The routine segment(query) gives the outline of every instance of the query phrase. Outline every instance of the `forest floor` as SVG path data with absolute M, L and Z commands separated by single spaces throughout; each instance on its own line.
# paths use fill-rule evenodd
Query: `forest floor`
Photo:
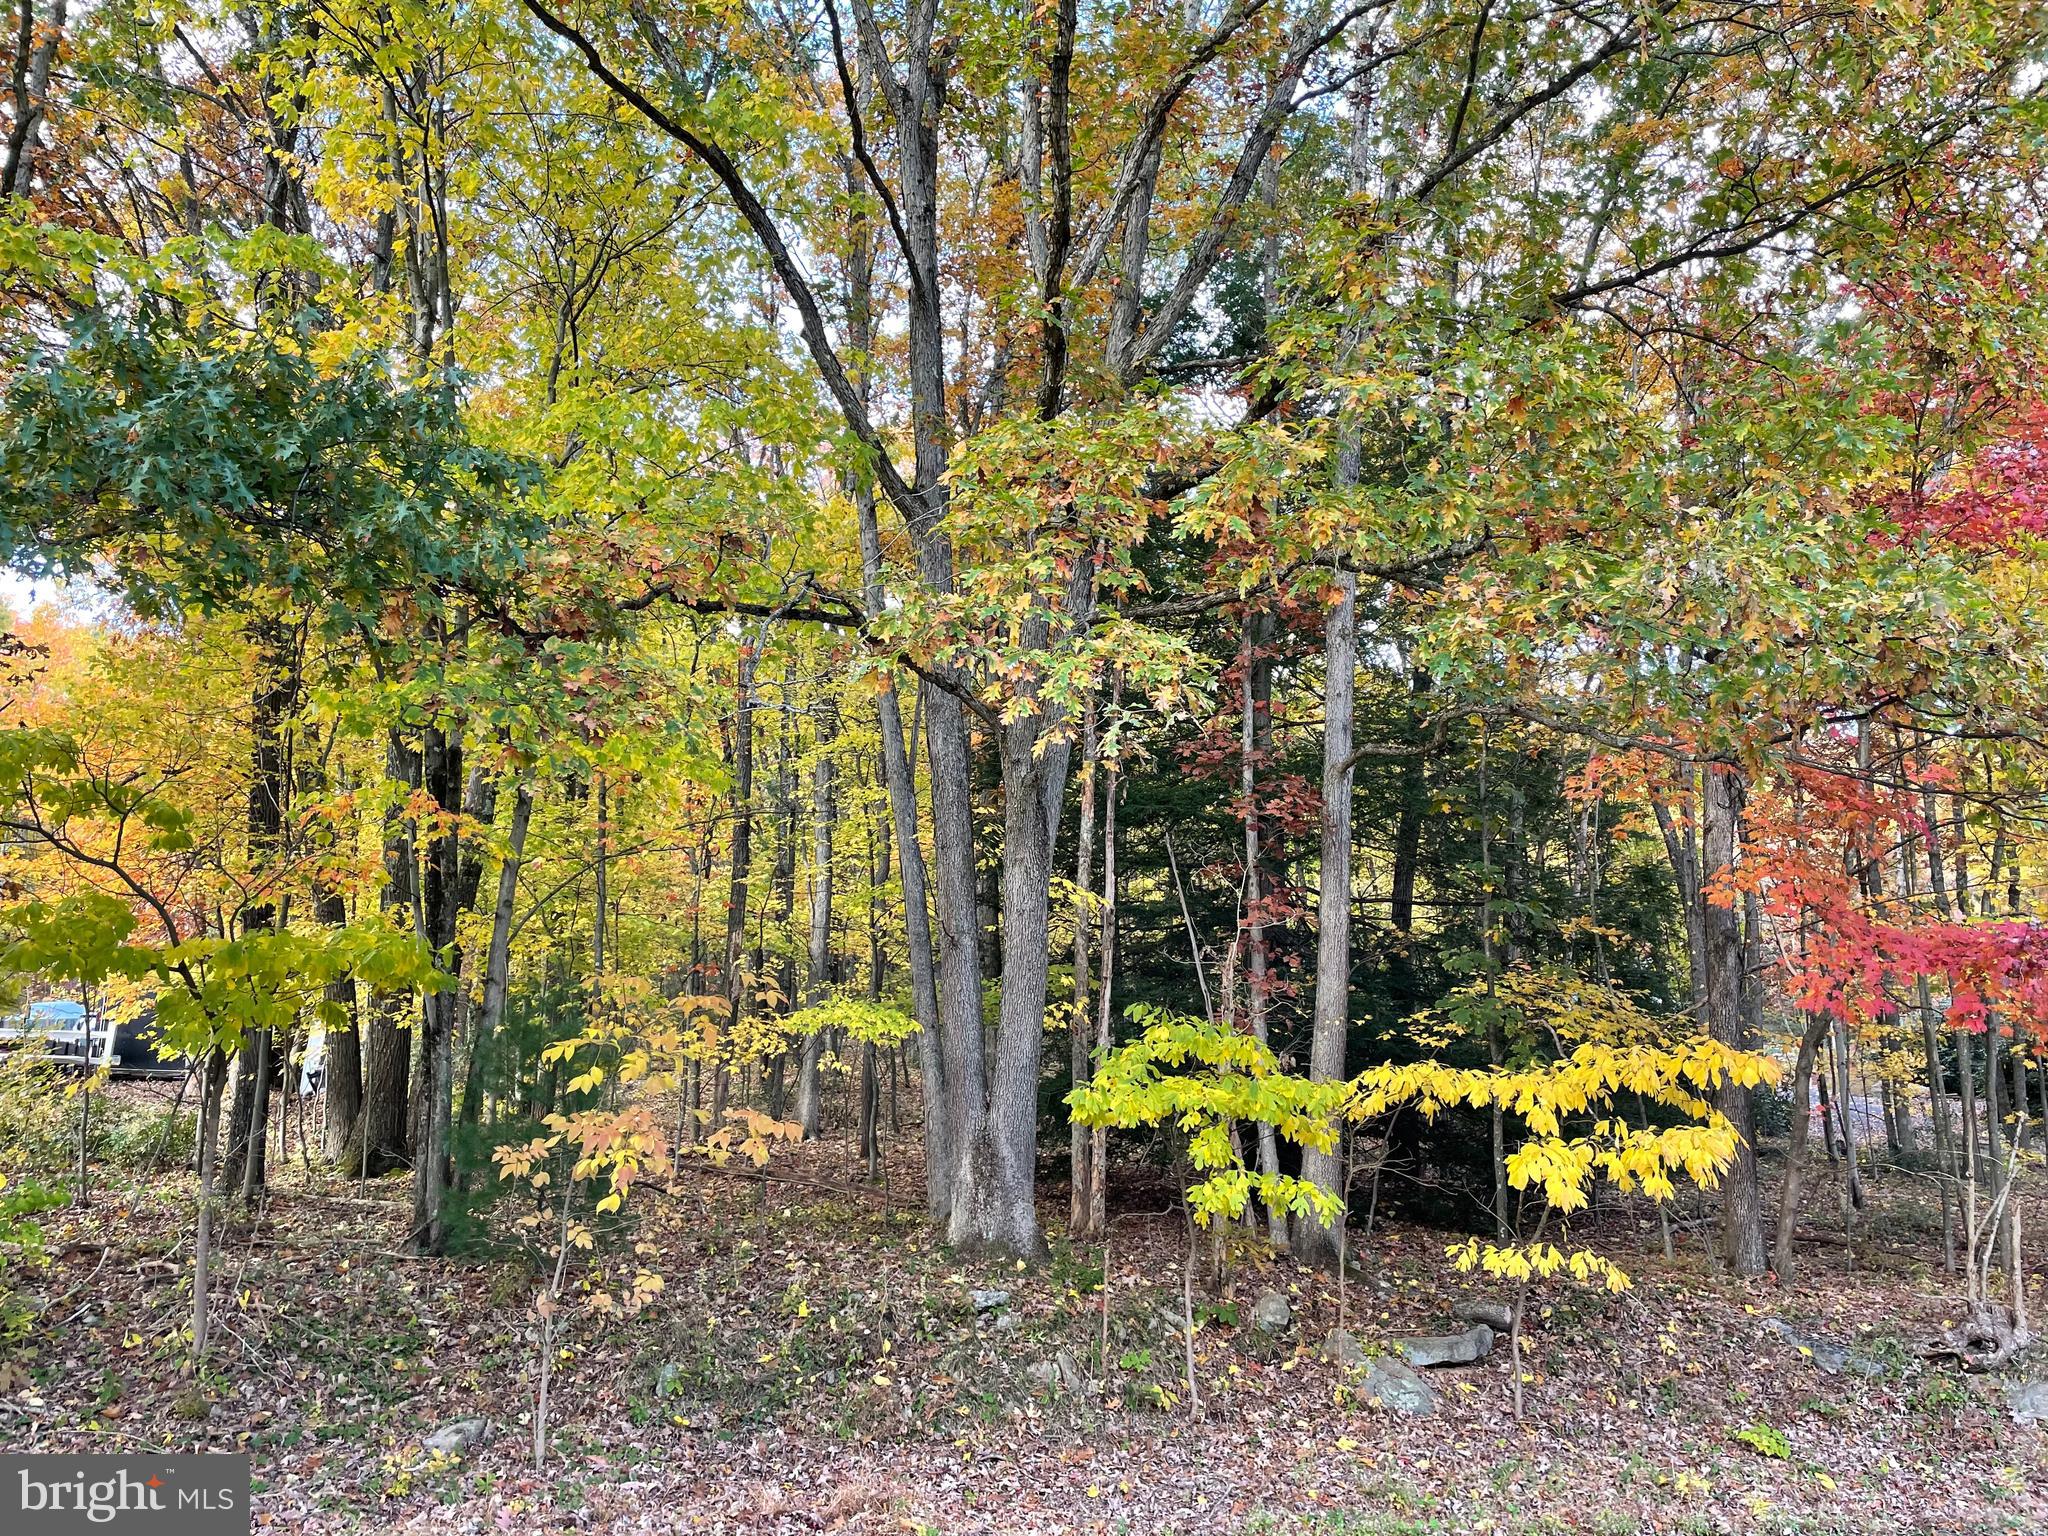
M 35 1284 L 44 1312 L 30 1354 L 0 1380 L 0 1444 L 9 1450 L 221 1450 L 253 1455 L 257 1530 L 473 1533 L 509 1532 L 1234 1533 L 2039 1532 L 2048 1529 L 2048 1431 L 2015 1425 L 2000 1383 L 1919 1356 L 1956 1304 L 1911 1178 L 1884 1181 L 1851 1250 L 1817 1231 L 1796 1286 L 1730 1281 L 1706 1262 L 1706 1224 L 1681 1224 L 1674 1260 L 1637 1213 L 1610 1212 L 1595 1239 L 1635 1280 L 1621 1296 L 1556 1282 L 1531 1301 L 1525 1417 L 1513 1418 L 1506 1341 L 1483 1364 L 1428 1372 L 1443 1401 L 1435 1417 L 1407 1417 L 1376 1404 L 1318 1351 L 1340 1314 L 1368 1350 L 1398 1334 L 1449 1332 L 1452 1300 L 1500 1294 L 1449 1265 L 1444 1232 L 1380 1221 L 1347 1285 L 1258 1254 L 1237 1255 L 1223 1300 L 1197 1297 L 1192 1403 L 1180 1314 L 1186 1227 L 1165 1186 L 1120 1182 L 1104 1292 L 1101 1251 L 1060 1242 L 1037 1269 L 961 1264 L 930 1241 L 915 1210 L 916 1168 L 895 1171 L 896 1200 L 844 1187 L 846 1148 L 831 1141 L 777 1157 L 777 1170 L 814 1183 L 764 1185 L 702 1167 L 633 1193 L 626 1215 L 666 1288 L 638 1317 L 577 1320 L 556 1361 L 545 1469 L 533 1469 L 536 1262 L 524 1254 L 432 1262 L 403 1254 L 409 1199 L 403 1178 L 351 1184 L 297 1167 L 279 1171 L 260 1211 L 231 1225 L 219 1268 L 220 1330 L 203 1380 L 182 1373 L 189 1295 L 189 1178 L 164 1176 L 44 1218 L 55 1263 Z M 1820 1359 L 1762 1326 L 1777 1316 L 1812 1340 L 1846 1344 L 1872 1375 L 1824 1373 Z M 463 1458 L 430 1457 L 421 1436 L 465 1417 L 489 1420 L 491 1434 Z M 1292 1320 L 1275 1335 L 1252 1325 L 1253 1299 L 1270 1289 L 1289 1298 Z M 1047 1387 L 1062 1350 L 1087 1383 L 1076 1392 Z M 1817 1223 L 1833 1218 L 1826 1168 L 1811 1196 Z

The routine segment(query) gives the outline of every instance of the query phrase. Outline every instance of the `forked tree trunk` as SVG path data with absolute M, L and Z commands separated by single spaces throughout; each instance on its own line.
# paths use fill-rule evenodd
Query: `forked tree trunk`
M 1794 1236 L 1802 1197 L 1806 1152 L 1811 1126 L 1814 1064 L 1830 1024 L 1825 1014 L 1809 1015 L 1797 1052 L 1791 1091 L 1791 1116 L 1774 1241 L 1772 1267 L 1780 1284 L 1790 1284 L 1795 1268 Z

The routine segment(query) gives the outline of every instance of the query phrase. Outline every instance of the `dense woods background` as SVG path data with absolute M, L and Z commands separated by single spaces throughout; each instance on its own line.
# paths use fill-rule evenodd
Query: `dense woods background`
M 742 5 L 318 0 L 237 8 L 15 0 L 0 101 L 0 543 L 11 615 L 0 643 L 0 959 L 13 1026 L 0 1076 L 0 1335 L 14 1440 L 115 1433 L 135 1373 L 160 1384 L 141 1443 L 186 1443 L 286 1347 L 250 1317 L 249 1277 L 357 1318 L 335 1369 L 391 1354 L 360 1321 L 467 1293 L 524 1405 L 483 1412 L 537 1478 L 606 1410 L 602 1348 L 682 1443 L 720 1420 L 680 1338 L 779 1293 L 808 1320 L 804 1264 L 854 1266 L 829 1331 L 861 1345 L 772 1389 L 703 1368 L 744 1411 L 942 1449 L 942 1396 L 1061 1402 L 1086 1447 L 1122 1412 L 1214 1436 L 1264 1433 L 1232 1394 L 1303 1367 L 1342 1428 L 1409 1389 L 1375 1365 L 1396 1328 L 1477 1296 L 1485 1415 L 1555 1426 L 1585 1371 L 1641 1409 L 1645 1367 L 1557 1354 L 1621 1329 L 1679 1355 L 1652 1304 L 1723 1340 L 1767 1311 L 1803 1360 L 1830 1359 L 1828 1298 L 1901 1331 L 1856 1434 L 1937 1390 L 1947 1448 L 1847 1491 L 1759 1405 L 1691 1404 L 1720 1451 L 1784 1466 L 1825 1530 L 2039 1516 L 2039 1190 L 2048 1135 L 2048 929 L 2042 922 L 2048 410 L 2040 394 L 2044 12 L 2009 0 L 1373 0 Z M 1293 1502 L 1235 1483 L 1267 1453 L 1195 1439 L 1156 1454 L 1182 1502 L 1132 1511 L 1145 1528 L 1236 1528 Z M 842 1508 L 734 1504 L 694 1450 L 661 1452 L 733 1526 L 925 1519 L 933 1466 L 900 1467 Z M 1098 1497 L 1028 1477 L 940 1528 L 1090 1525 Z M 376 1486 L 269 1506 L 341 1525 L 427 1497 L 421 1467 L 388 1456 Z M 967 1341 L 906 1327 L 901 1309 L 951 1274 Z M 1644 1497 L 1766 1516 L 1676 1470 Z M 1342 1510 L 1420 1530 L 1431 1514 L 1356 1485 Z M 361 1263 L 405 1266 L 412 1301 L 363 1299 Z M 788 1482 L 810 1452 L 755 1443 L 748 1477 Z M 428 1447 L 457 1498 L 479 1433 Z M 45 1410 L 94 1373 L 120 1390 L 71 1417 Z M 86 1022 L 70 1044 L 25 1029 L 75 998 Z M 895 1405 L 868 1423 L 842 1401 L 857 1381 Z M 97 1275 L 132 1270 L 145 1295 L 101 1299 Z M 1038 1355 L 1016 1394 L 976 1376 Z

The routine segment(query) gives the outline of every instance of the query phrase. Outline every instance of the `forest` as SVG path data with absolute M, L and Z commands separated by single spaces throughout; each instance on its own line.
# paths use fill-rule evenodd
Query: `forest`
M 2048 9 L 2034 0 L 125 0 L 120 0 L 8 0 L 0 115 L 0 1485 L 0 1530 L 76 1530 L 32 1467 L 245 1468 L 224 1532 L 1268 1533 L 2010 1533 L 2048 1526 L 2048 789 Z

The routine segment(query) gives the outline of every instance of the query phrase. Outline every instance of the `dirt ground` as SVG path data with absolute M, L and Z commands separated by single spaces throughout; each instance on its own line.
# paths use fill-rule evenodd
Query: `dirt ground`
M 257 1213 L 231 1224 L 218 1275 L 222 1325 L 202 1379 L 184 1374 L 191 1250 L 188 1176 L 108 1182 L 90 1205 L 44 1218 L 54 1264 L 32 1286 L 43 1316 L 0 1401 L 0 1443 L 10 1450 L 246 1450 L 255 1457 L 257 1529 L 317 1532 L 636 1532 L 1229 1533 L 2041 1532 L 2048 1529 L 2048 1432 L 2015 1424 L 1998 1381 L 1920 1355 L 1958 1303 L 1916 1179 L 1882 1177 L 1852 1246 L 1842 1240 L 1825 1166 L 1796 1284 L 1731 1282 L 1708 1264 L 1705 1211 L 1679 1213 L 1672 1260 L 1644 1212 L 1609 1208 L 1591 1235 L 1635 1280 L 1620 1296 L 1553 1282 L 1530 1299 L 1525 1417 L 1515 1421 L 1506 1341 L 1482 1364 L 1429 1371 L 1440 1411 L 1412 1418 L 1378 1404 L 1319 1348 L 1340 1317 L 1369 1353 L 1397 1335 L 1447 1332 L 1452 1301 L 1502 1294 L 1451 1268 L 1444 1232 L 1383 1222 L 1356 1243 L 1361 1269 L 1343 1285 L 1257 1251 L 1235 1252 L 1225 1294 L 1194 1299 L 1193 1396 L 1180 1323 L 1186 1228 L 1163 1184 L 1121 1180 L 1107 1257 L 1054 1240 L 1051 1261 L 1032 1270 L 958 1264 L 922 1230 L 915 1165 L 893 1170 L 889 1194 L 849 1184 L 846 1147 L 831 1141 L 779 1157 L 769 1185 L 700 1167 L 636 1192 L 594 1262 L 644 1242 L 665 1285 L 652 1307 L 630 1319 L 577 1314 L 556 1359 L 544 1467 L 534 1470 L 537 1263 L 509 1247 L 482 1259 L 420 1260 L 402 1252 L 408 1208 L 404 1178 L 349 1184 L 293 1164 Z M 462 1457 L 429 1455 L 421 1437 L 463 1418 L 488 1420 L 488 1437 Z M 1284 1295 L 1291 1320 L 1276 1333 L 1252 1325 L 1255 1298 Z M 1857 1368 L 1830 1375 L 1828 1345 L 1846 1346 Z M 1063 1190 L 1047 1189 L 1047 1228 L 1063 1225 Z M 1764 1325 L 1775 1318 L 1816 1348 L 1802 1348 Z

